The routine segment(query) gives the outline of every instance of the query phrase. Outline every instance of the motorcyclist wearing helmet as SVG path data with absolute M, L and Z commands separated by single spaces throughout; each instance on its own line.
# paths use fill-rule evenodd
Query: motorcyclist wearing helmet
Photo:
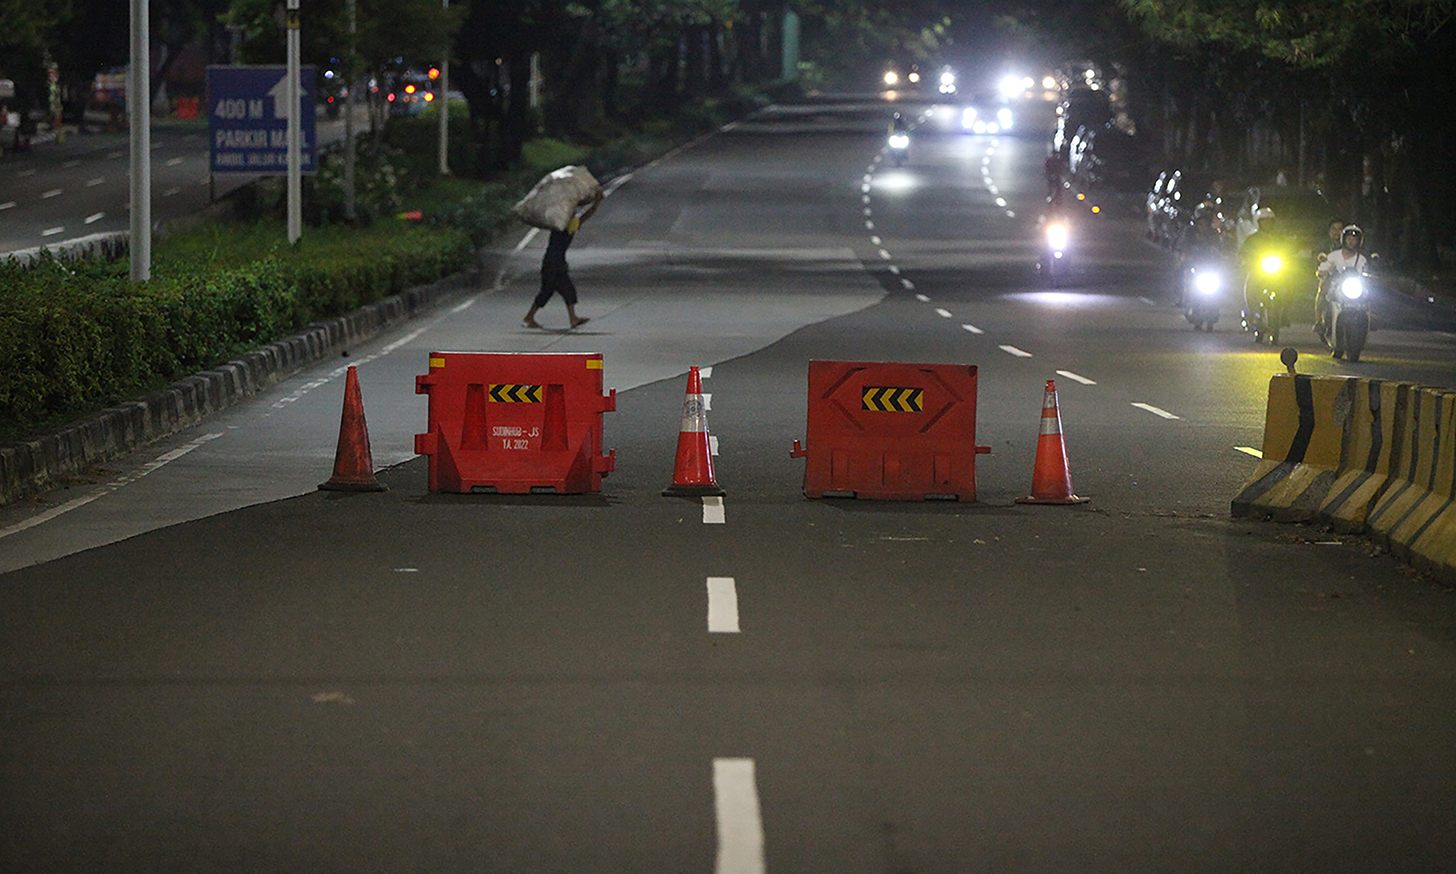
M 1191 267 L 1198 265 L 1224 265 L 1227 253 L 1226 244 L 1220 229 L 1217 213 L 1212 202 L 1203 202 L 1195 208 L 1192 221 L 1182 230 L 1175 245 L 1180 276 L 1186 279 Z M 1180 307 L 1186 305 L 1186 284 L 1180 280 L 1175 289 Z
M 1328 294 L 1333 277 L 1342 270 L 1353 269 L 1359 272 L 1367 271 L 1369 264 L 1368 258 L 1361 251 L 1363 243 L 1363 231 L 1358 225 L 1348 224 L 1341 231 L 1340 248 L 1322 256 L 1316 272 L 1319 280 L 1319 288 L 1317 293 L 1315 331 L 1323 337 L 1327 330 L 1329 310 Z
M 1288 305 L 1296 290 L 1296 275 L 1302 272 L 1294 268 L 1301 249 L 1300 240 L 1286 230 L 1273 210 L 1263 206 L 1255 214 L 1258 223 L 1256 232 L 1246 238 L 1238 253 L 1245 279 L 1244 290 L 1246 321 L 1248 313 L 1253 313 L 1267 297 L 1272 327 L 1289 325 Z

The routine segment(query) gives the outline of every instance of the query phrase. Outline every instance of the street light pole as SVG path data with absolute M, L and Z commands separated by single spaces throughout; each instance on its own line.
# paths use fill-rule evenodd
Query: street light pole
M 439 121 L 439 138 L 438 173 L 447 177 L 450 173 L 448 166 L 448 137 L 449 105 L 448 100 L 450 43 L 447 38 L 443 60 L 440 67 L 439 103 L 437 110 Z M 443 8 L 448 12 L 450 0 L 442 0 Z
M 296 244 L 301 237 L 301 150 L 300 146 L 301 124 L 300 61 L 300 0 L 287 0 L 287 85 L 286 90 L 288 105 L 287 150 L 287 230 L 289 244 Z
M 130 279 L 134 282 L 150 280 L 151 242 L 151 191 L 149 114 L 150 92 L 149 0 L 131 0 L 131 55 L 127 86 L 127 101 L 129 113 L 130 153 Z

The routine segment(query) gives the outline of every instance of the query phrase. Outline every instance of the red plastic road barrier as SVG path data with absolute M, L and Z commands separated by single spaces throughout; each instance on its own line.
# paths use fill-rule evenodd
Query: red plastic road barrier
M 430 492 L 543 493 L 576 494 L 601 491 L 601 478 L 615 469 L 615 452 L 602 456 L 602 413 L 615 410 L 615 389 L 603 397 L 603 361 L 600 353 L 493 353 L 437 352 L 430 354 L 428 375 L 417 376 L 416 393 L 429 395 L 428 432 L 415 435 L 415 452 L 429 457 L 428 476 Z
M 809 365 L 808 382 L 807 449 L 796 440 L 791 457 L 807 457 L 803 490 L 807 497 L 853 497 L 881 500 L 976 499 L 975 456 L 992 450 L 975 444 L 977 373 L 976 366 L 832 361 L 812 360 Z

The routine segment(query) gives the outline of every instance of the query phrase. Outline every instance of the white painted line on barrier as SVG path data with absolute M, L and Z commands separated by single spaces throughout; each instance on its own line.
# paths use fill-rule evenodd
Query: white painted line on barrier
M 1133 406 L 1151 413 L 1165 419 L 1174 420 L 1181 418 L 1172 413 L 1157 407 L 1144 403 L 1135 403 L 1130 404 Z
M 937 308 L 935 311 L 937 315 L 943 318 L 953 318 L 953 314 L 949 311 L 945 309 L 941 308 Z
M 1016 357 L 1027 358 L 1033 357 L 1031 353 L 1025 351 L 1010 345 L 1000 345 L 998 348 Z
M 1237 446 L 1233 448 L 1239 452 L 1249 455 L 1255 458 L 1261 459 L 1263 458 L 1262 451 L 1256 448 L 1243 446 Z
M 723 498 L 719 496 L 703 497 L 703 524 L 726 524 L 726 518 Z
M 975 325 L 969 324 L 962 324 L 961 327 L 970 333 L 979 335 L 984 333 L 984 331 Z
M 735 579 L 731 577 L 707 577 L 708 607 L 708 632 L 713 633 L 740 633 L 738 605 Z
M 1059 375 L 1067 378 L 1084 385 L 1097 385 L 1095 381 L 1082 376 L 1073 372 L 1065 370 L 1054 371 Z
M 224 433 L 214 433 L 202 436 L 147 463 L 135 473 L 120 477 L 90 495 L 72 500 L 16 524 L 0 530 L 0 539 L 36 526 L 86 505 L 142 478 L 171 462 L 180 458 L 210 441 L 222 437 Z
M 715 874 L 765 874 L 764 837 L 759 799 L 756 787 L 755 762 L 750 758 L 715 758 L 713 764 L 713 779 L 718 843 L 715 864 Z

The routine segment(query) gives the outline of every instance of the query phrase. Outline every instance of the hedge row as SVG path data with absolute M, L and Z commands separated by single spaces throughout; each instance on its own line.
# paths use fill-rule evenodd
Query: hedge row
M 155 260 L 150 282 L 130 283 L 127 263 L 69 262 L 52 259 L 26 268 L 12 261 L 0 262 L 0 401 L 0 441 L 9 442 L 66 419 L 125 400 L 279 338 L 315 320 L 339 315 L 397 292 L 473 266 L 474 252 L 467 234 L 451 227 L 428 228 L 388 222 L 293 249 L 274 241 L 271 253 L 249 253 L 278 232 L 275 225 L 227 229 L 226 256 L 200 257 L 197 234 L 179 242 L 174 252 Z

